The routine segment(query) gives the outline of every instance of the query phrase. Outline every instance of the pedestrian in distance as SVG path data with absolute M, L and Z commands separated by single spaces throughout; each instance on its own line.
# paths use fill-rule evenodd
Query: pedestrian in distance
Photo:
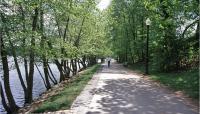
M 108 65 L 108 69 L 110 66 L 111 58 L 109 56 L 107 59 Z

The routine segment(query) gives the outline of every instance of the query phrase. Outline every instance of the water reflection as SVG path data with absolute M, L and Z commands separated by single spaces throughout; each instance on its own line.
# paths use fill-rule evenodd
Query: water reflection
M 13 57 L 8 57 L 9 65 L 10 72 L 9 70 L 10 76 L 10 85 L 12 93 L 17 105 L 21 107 L 23 107 L 24 103 L 24 93 L 21 85 L 20 82 L 17 72 L 15 68 L 14 62 L 12 58 Z M 46 88 L 42 79 L 42 78 L 37 69 L 36 66 L 35 66 L 33 82 L 33 99 L 35 99 L 39 97 L 40 95 L 46 91 Z M 49 64 L 49 65 L 53 73 L 53 74 L 58 82 L 59 82 L 59 70 L 58 70 L 56 65 L 52 63 Z M 19 60 L 20 61 L 19 63 L 20 69 L 23 76 L 23 80 L 25 81 L 25 72 L 24 68 L 23 61 L 22 62 L 20 58 Z M 3 79 L 3 74 L 2 65 L 0 61 L 0 75 L 2 78 L 0 78 L 0 80 L 2 83 L 3 88 L 4 88 L 2 79 Z M 2 105 L 2 101 L 0 101 L 0 114 L 6 114 L 6 113 Z M 39 64 L 41 63 L 36 63 L 43 77 L 44 77 L 43 69 L 42 65 Z M 51 86 L 53 84 L 50 79 Z M 82 69 L 82 66 L 81 67 Z

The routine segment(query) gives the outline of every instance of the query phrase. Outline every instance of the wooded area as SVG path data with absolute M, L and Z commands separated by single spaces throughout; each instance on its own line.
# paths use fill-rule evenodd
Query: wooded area
M 148 59 L 150 64 L 150 68 L 160 72 L 164 72 L 179 71 L 197 68 L 199 64 L 199 1 L 197 0 L 112 0 L 112 4 L 108 9 L 101 11 L 96 7 L 98 0 L 0 0 L 0 48 L 1 56 L 0 65 L 2 65 L 2 80 L 0 84 L 1 88 L 1 92 L 2 104 L 5 110 L 9 113 L 16 113 L 19 108 L 13 96 L 10 85 L 10 75 L 9 58 L 13 58 L 16 72 L 23 90 L 24 96 L 24 104 L 30 104 L 33 100 L 33 81 L 35 70 L 39 71 L 42 79 L 47 90 L 53 86 L 67 79 L 90 66 L 96 64 L 98 59 L 104 58 L 108 56 L 112 56 L 118 60 L 118 62 L 130 65 L 140 62 L 144 63 L 146 59 L 146 46 L 149 45 L 149 55 Z M 145 21 L 148 17 L 152 22 L 149 28 L 149 44 L 146 43 L 147 29 Z M 55 64 L 59 72 L 59 80 L 57 80 L 49 64 Z M 43 70 L 39 69 L 37 63 L 41 63 Z M 22 64 L 24 68 L 20 68 Z
M 112 37 L 113 43 L 113 49 L 119 62 L 128 62 L 128 64 L 133 64 L 139 62 L 145 62 L 146 52 L 147 51 L 146 47 L 147 27 L 145 21 L 148 17 L 152 21 L 149 27 L 150 30 L 149 35 L 149 60 L 152 68 L 159 71 L 163 71 L 167 72 L 180 70 L 189 69 L 193 67 L 198 67 L 199 57 L 199 9 L 198 11 L 199 4 L 199 0 L 152 0 L 154 1 L 146 0 L 127 0 L 123 1 L 119 0 L 113 0 L 112 5 L 111 11 L 110 26 L 111 26 L 110 33 L 110 37 Z

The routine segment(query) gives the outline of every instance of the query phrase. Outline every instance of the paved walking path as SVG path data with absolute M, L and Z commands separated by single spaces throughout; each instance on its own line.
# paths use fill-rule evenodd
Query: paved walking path
M 73 114 L 199 114 L 194 111 L 191 107 L 185 104 L 182 100 L 178 98 L 171 92 L 157 86 L 150 81 L 144 80 L 141 76 L 136 73 L 132 72 L 125 68 L 121 65 L 116 63 L 111 63 L 111 67 L 109 68 L 104 64 L 101 70 L 97 73 L 94 76 L 82 92 L 77 98 L 74 102 L 71 109 L 72 109 Z

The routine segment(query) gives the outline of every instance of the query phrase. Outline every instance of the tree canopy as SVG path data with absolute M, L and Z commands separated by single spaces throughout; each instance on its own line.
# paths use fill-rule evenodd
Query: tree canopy
M 135 1 L 127 0 L 122 1 L 120 0 L 113 0 L 112 5 L 109 12 L 110 12 L 110 36 L 113 40 L 113 49 L 120 62 L 125 62 L 132 63 L 141 62 L 145 61 L 146 43 L 147 29 L 145 21 L 148 17 L 152 22 L 150 26 L 150 37 L 149 41 L 150 53 L 150 61 L 153 67 L 159 70 L 164 71 L 168 71 L 184 69 L 189 67 L 197 66 L 199 57 L 198 53 L 199 47 L 199 16 L 198 7 L 199 3 L 198 0 L 191 0 L 187 1 L 181 0 L 156 0 L 152 1 L 146 0 Z
M 2 66 L 3 76 L 1 84 L 1 93 L 2 103 L 5 109 L 9 113 L 16 113 L 19 108 L 13 97 L 10 86 L 10 74 L 9 57 L 13 58 L 17 76 L 19 77 L 20 83 L 23 89 L 25 102 L 24 104 L 32 102 L 33 98 L 32 94 L 33 90 L 33 78 L 37 69 L 40 73 L 41 77 L 47 90 L 53 87 L 51 83 L 56 84 L 68 79 L 73 75 L 89 66 L 96 64 L 98 59 L 113 56 L 120 62 L 130 65 L 139 62 L 143 63 L 146 59 L 147 33 L 147 28 L 145 21 L 148 17 L 152 21 L 150 27 L 149 39 L 150 67 L 159 71 L 163 71 L 167 72 L 193 68 L 198 66 L 199 58 L 199 9 L 199 0 L 113 0 L 108 9 L 101 10 L 96 7 L 100 0 L 1 0 L 0 5 L 0 50 L 1 56 L 0 65 Z M 59 72 L 59 80 L 56 79 L 49 64 L 54 64 Z M 42 64 L 42 70 L 39 69 L 38 64 Z

